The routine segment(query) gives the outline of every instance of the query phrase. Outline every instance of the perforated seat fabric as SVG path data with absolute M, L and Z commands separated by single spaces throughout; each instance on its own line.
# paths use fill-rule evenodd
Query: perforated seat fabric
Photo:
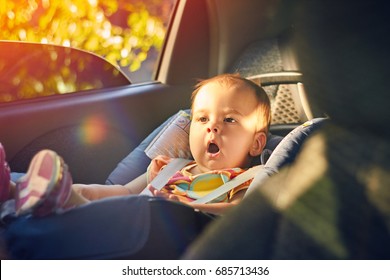
M 237 58 L 230 71 L 234 73 L 238 73 L 244 77 L 249 77 L 269 73 L 282 73 L 285 71 L 293 71 L 297 69 L 289 69 L 292 67 L 286 67 L 283 59 L 281 50 L 278 39 L 275 38 L 271 39 L 265 39 L 255 42 L 247 47 L 238 58 Z M 302 107 L 299 91 L 296 83 L 288 84 L 281 83 L 274 85 L 263 85 L 263 88 L 269 96 L 271 103 L 271 125 L 280 124 L 297 124 L 305 122 L 309 119 Z
M 272 124 L 277 124 L 300 123 L 306 120 L 298 113 L 298 106 L 294 100 L 294 93 L 296 96 L 297 85 L 287 85 L 283 84 L 278 86 L 277 91 L 271 106 L 271 114 Z

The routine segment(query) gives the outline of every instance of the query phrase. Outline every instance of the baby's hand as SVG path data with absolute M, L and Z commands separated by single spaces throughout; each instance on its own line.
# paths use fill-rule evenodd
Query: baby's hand
M 159 190 L 150 185 L 148 185 L 148 189 L 150 190 L 153 195 L 153 196 L 160 197 L 170 200 L 175 201 L 182 202 L 187 204 L 191 201 L 185 199 L 184 197 L 175 195 L 173 194 L 166 193 Z
M 153 196 L 160 197 L 167 199 L 179 201 L 177 197 L 177 196 L 166 193 L 159 190 L 155 188 L 151 185 L 148 185 L 148 189 L 150 190 L 153 195 Z

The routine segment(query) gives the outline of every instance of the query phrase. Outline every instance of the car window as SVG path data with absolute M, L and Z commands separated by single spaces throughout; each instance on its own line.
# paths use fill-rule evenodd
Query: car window
M 113 87 L 127 85 L 131 84 L 129 80 L 122 71 L 105 60 L 101 57 L 95 55 L 81 50 L 56 45 L 19 42 L 0 41 L 0 103 L 9 102 L 46 96 Z
M 31 0 L 27 1 L 0 1 L 0 40 L 6 40 L 21 41 L 60 45 L 67 47 L 73 47 L 89 51 L 101 56 L 121 69 L 130 79 L 132 83 L 151 81 L 156 63 L 163 44 L 169 21 L 173 11 L 176 0 L 72 0 L 68 1 L 58 0 Z

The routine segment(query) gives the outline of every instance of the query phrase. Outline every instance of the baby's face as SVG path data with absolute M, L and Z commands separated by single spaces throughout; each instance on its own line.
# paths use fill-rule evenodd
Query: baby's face
M 215 82 L 206 85 L 201 88 L 195 98 L 192 109 L 193 116 L 190 131 L 190 145 L 192 154 L 197 163 L 201 172 L 220 169 L 238 167 L 244 168 L 249 166 L 251 159 L 250 152 L 254 145 L 259 114 L 259 108 L 257 99 L 254 92 L 248 89 L 238 89 L 235 87 L 226 87 Z

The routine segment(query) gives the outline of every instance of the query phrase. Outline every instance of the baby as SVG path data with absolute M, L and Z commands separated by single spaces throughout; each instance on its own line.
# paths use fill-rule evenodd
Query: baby
M 73 184 L 67 166 L 59 155 L 49 150 L 44 150 L 35 155 L 29 167 L 28 173 L 18 181 L 16 187 L 16 210 L 18 214 L 31 213 L 38 215 L 46 215 L 60 209 L 64 209 L 87 203 L 91 201 L 111 196 L 132 195 L 140 194 L 145 188 L 149 188 L 153 195 L 185 203 L 201 211 L 217 214 L 221 214 L 228 209 L 241 201 L 251 181 L 246 182 L 207 204 L 195 204 L 191 202 L 209 193 L 228 181 L 240 174 L 250 167 L 253 158 L 260 155 L 266 143 L 270 120 L 270 101 L 263 89 L 251 81 L 234 74 L 224 74 L 199 82 L 192 95 L 192 119 L 189 138 L 190 148 L 194 160 L 176 173 L 162 189 L 158 190 L 149 184 L 152 180 L 172 159 L 165 156 L 158 156 L 152 160 L 147 172 L 125 185 L 91 185 Z M 8 183 L 0 186 L 2 191 L 9 188 Z M 9 189 L 6 193 L 13 193 Z

